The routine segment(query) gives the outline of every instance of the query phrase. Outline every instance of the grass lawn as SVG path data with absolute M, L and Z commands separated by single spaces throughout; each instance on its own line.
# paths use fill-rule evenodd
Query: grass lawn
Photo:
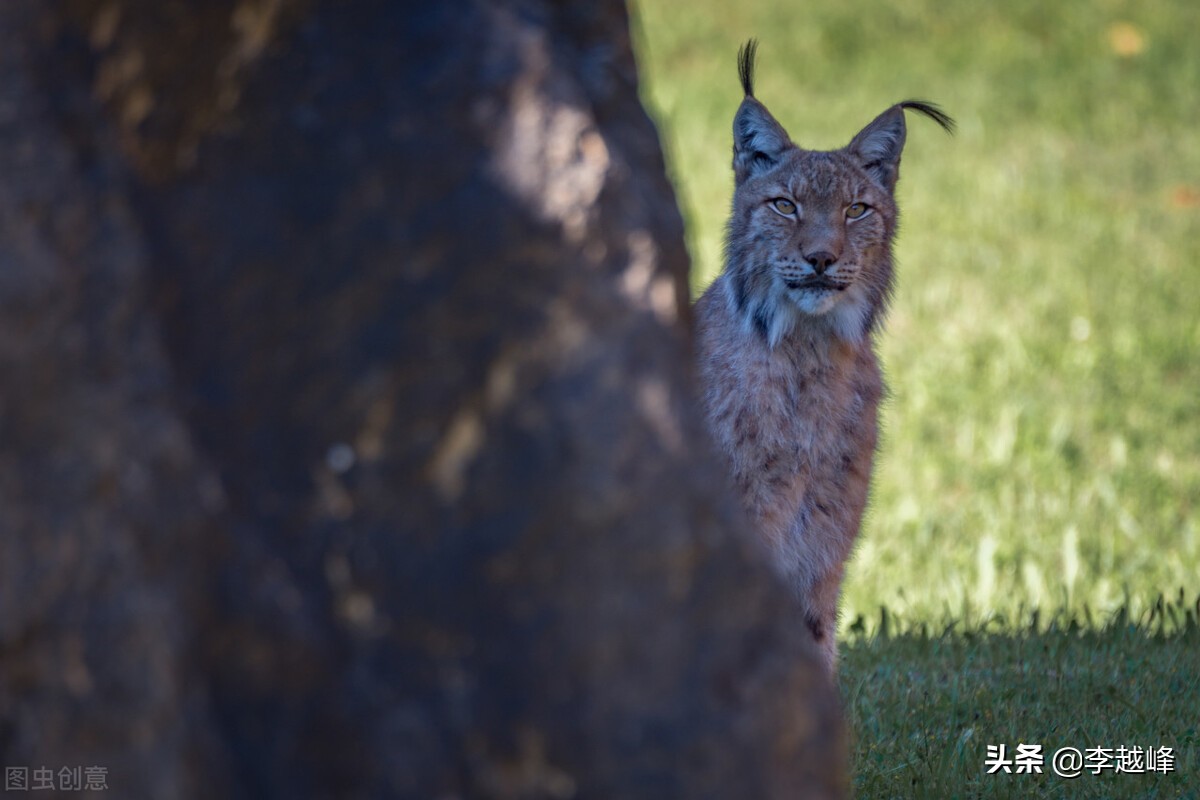
M 1195 798 L 1200 796 L 1200 627 L 1192 625 L 1170 637 L 1148 635 L 1148 628 L 1121 621 L 1102 629 L 1054 622 L 1046 628 L 1011 632 L 1010 625 L 996 625 L 994 633 L 980 630 L 934 634 L 910 631 L 861 641 L 845 650 L 841 685 L 853 739 L 853 768 L 860 798 L 1146 798 Z M 1006 745 L 1006 759 L 1013 761 L 1018 744 L 1041 746 L 1041 774 L 1019 773 L 1017 765 L 988 774 L 988 745 Z M 1116 772 L 1118 760 L 1127 768 L 1137 767 L 1131 751 L 1170 747 L 1173 760 L 1171 771 Z M 1054 753 L 1072 747 L 1082 756 L 1078 777 L 1066 778 L 1053 772 Z M 1124 747 L 1131 753 L 1122 760 L 1116 749 Z
M 937 101 L 960 122 L 953 140 L 928 121 L 911 115 L 899 191 L 903 220 L 898 246 L 898 292 L 880 348 L 890 388 L 870 513 L 844 589 L 844 691 L 857 738 L 856 781 L 862 797 L 1200 797 L 1196 728 L 1200 713 L 1200 644 L 1194 631 L 1163 640 L 1144 625 L 1184 631 L 1182 611 L 1200 594 L 1200 43 L 1200 4 L 1190 0 L 983 3 L 894 0 L 890 2 L 634 0 L 644 99 L 656 117 L 688 227 L 696 292 L 719 272 L 722 232 L 732 187 L 730 124 L 741 97 L 733 59 L 740 42 L 760 38 L 757 93 L 802 147 L 837 148 L 890 103 L 912 97 Z M 1042 741 L 1047 747 L 1174 746 L 1178 770 L 1173 776 L 1119 775 L 1076 778 L 984 775 L 986 744 Z M 1176 623 L 1155 602 L 1184 592 Z M 881 608 L 904 624 L 881 632 Z M 1120 607 L 1128 620 L 1104 627 Z M 1030 608 L 1043 614 L 1031 630 Z

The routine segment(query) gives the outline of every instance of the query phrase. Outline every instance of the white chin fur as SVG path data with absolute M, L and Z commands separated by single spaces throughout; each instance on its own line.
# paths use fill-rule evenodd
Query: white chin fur
M 866 325 L 869 314 L 869 303 L 860 286 L 854 285 L 841 292 L 826 290 L 809 291 L 801 290 L 789 290 L 789 297 L 798 313 L 812 317 L 821 317 L 838 337 L 847 342 L 856 343 L 862 340 L 866 332 Z M 779 337 L 781 340 L 788 331 L 784 331 Z M 778 341 L 773 339 L 772 346 Z M 793 326 L 789 323 L 788 330 Z
M 731 286 L 728 282 L 726 296 L 731 312 L 742 316 L 748 332 L 761 323 L 770 348 L 774 348 L 804 320 L 820 320 L 830 332 L 846 342 L 858 343 L 865 337 L 870 311 L 870 304 L 862 288 L 856 285 L 850 287 L 843 292 L 806 292 L 799 290 L 776 291 L 769 296 L 760 296 L 751 300 L 747 308 L 738 308 Z
M 833 309 L 839 299 L 839 292 L 832 290 L 800 290 L 788 290 L 789 297 L 800 311 L 811 316 L 821 316 Z
M 862 340 L 867 331 L 867 325 L 870 313 L 870 305 L 862 290 L 856 285 L 847 290 L 830 313 L 829 317 L 835 332 L 840 338 L 847 342 L 856 343 Z

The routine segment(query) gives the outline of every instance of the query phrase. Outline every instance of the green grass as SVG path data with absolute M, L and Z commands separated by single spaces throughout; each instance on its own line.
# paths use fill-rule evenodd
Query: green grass
M 904 215 L 898 244 L 898 293 L 880 347 L 890 388 L 871 507 L 844 589 L 845 685 L 852 718 L 860 731 L 857 781 L 864 797 L 910 796 L 890 780 L 918 775 L 912 759 L 922 736 L 934 744 L 930 757 L 949 765 L 970 703 L 997 720 L 991 727 L 978 726 L 965 752 L 972 790 L 949 793 L 929 782 L 924 796 L 1200 796 L 1177 783 L 1004 782 L 978 778 L 984 739 L 1034 737 L 1056 724 L 1059 746 L 1127 734 L 1098 711 L 1095 686 L 1145 697 L 1186 690 L 1187 698 L 1147 716 L 1144 730 L 1129 730 L 1177 747 L 1190 735 L 1194 749 L 1197 693 L 1171 676 L 1197 673 L 1196 638 L 1150 639 L 1140 628 L 1103 628 L 1117 608 L 1145 621 L 1159 595 L 1200 594 L 1200 4 L 1191 0 L 1087 3 L 634 1 L 644 99 L 656 117 L 687 225 L 697 293 L 718 273 L 731 181 L 731 119 L 740 99 L 734 52 L 750 36 L 760 39 L 757 93 L 803 147 L 838 148 L 881 110 L 899 99 L 925 97 L 941 104 L 959 120 L 959 136 L 948 140 L 933 123 L 911 116 L 898 199 Z M 877 636 L 881 607 L 915 627 L 959 632 L 943 637 Z M 1078 620 L 1086 632 L 1077 636 L 1029 629 L 1029 609 Z M 1046 660 L 1078 665 L 1049 681 Z M 875 701 L 890 703 L 883 723 L 871 725 Z M 1187 711 L 1191 734 L 1170 708 Z M 1190 786 L 1200 786 L 1200 767 L 1193 763 Z
M 1011 632 L 1016 619 L 996 623 L 992 634 L 982 630 L 930 634 L 927 626 L 861 640 L 845 652 L 842 685 L 852 736 L 853 763 L 859 797 L 866 798 L 1138 798 L 1200 797 L 1200 632 L 1193 607 L 1190 623 L 1172 636 L 1149 635 L 1156 623 L 1134 625 L 1120 617 L 1103 626 L 1067 618 L 1023 623 L 1033 627 Z M 1085 753 L 1088 748 L 1173 748 L 1173 771 L 1153 774 L 1115 773 L 1115 767 L 1067 779 L 1053 773 L 1051 758 L 1058 749 L 1070 747 Z M 1041 745 L 1043 774 L 987 774 L 988 745 L 1005 744 L 1009 759 L 1019 743 Z M 1183 617 L 1181 606 L 1164 606 Z
M 884 605 L 906 616 L 936 619 L 964 608 L 1013 612 L 1021 605 L 1113 609 L 1129 594 L 1136 614 L 1161 591 L 1196 590 L 1200 555 L 1200 207 L 1200 5 L 1192 2 L 947 4 L 928 0 L 882 3 L 697 2 L 640 4 L 640 45 L 648 105 L 657 114 L 689 230 L 697 290 L 716 274 L 731 185 L 729 126 L 740 95 L 733 64 L 736 47 L 751 33 L 761 37 L 758 93 L 802 145 L 837 147 L 891 102 L 911 95 L 936 99 L 960 119 L 960 135 L 952 140 L 921 118 L 912 119 L 900 190 L 904 221 L 898 245 L 899 289 L 881 349 L 891 389 L 870 514 L 845 592 L 847 621 Z M 1145 37 L 1143 52 L 1122 58 L 1110 47 L 1110 25 L 1129 19 Z

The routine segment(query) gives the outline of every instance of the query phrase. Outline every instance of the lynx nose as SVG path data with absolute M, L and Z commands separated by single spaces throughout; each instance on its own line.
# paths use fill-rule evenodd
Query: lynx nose
M 820 251 L 804 255 L 805 260 L 813 267 L 814 271 L 817 275 L 821 275 L 832 265 L 837 262 L 837 256 L 827 251 Z

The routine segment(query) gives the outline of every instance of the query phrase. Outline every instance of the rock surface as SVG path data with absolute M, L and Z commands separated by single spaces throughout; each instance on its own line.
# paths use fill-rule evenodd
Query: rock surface
M 833 690 L 823 684 L 792 601 L 745 540 L 691 398 L 685 249 L 655 132 L 640 104 L 625 11 L 620 3 L 483 2 L 456 4 L 120 0 L 100 2 L 0 3 L 0 563 L 0 760 L 7 765 L 106 765 L 110 789 L 129 797 L 829 798 L 844 795 L 844 751 Z

